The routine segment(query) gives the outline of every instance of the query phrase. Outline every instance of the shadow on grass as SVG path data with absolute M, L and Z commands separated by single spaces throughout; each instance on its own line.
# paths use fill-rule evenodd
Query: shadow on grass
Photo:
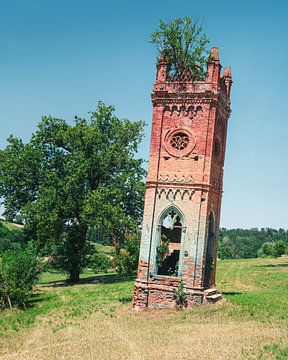
M 228 292 L 222 291 L 224 292 L 221 292 L 223 296 L 229 295 L 228 296 L 240 295 L 243 293 L 239 292 L 232 292 L 226 291 Z
M 36 292 L 32 294 L 29 301 L 29 307 L 33 306 L 38 303 L 43 303 L 41 302 L 51 300 L 55 298 L 55 296 L 51 295 L 45 294 L 45 296 L 40 292 Z
M 118 274 L 108 274 L 104 275 L 92 275 L 88 277 L 80 279 L 79 282 L 72 282 L 68 280 L 55 280 L 51 281 L 43 282 L 40 284 L 40 288 L 43 287 L 63 287 L 79 285 L 92 284 L 109 284 L 118 283 L 135 279 L 135 276 L 130 276 Z
M 288 267 L 288 263 L 284 263 L 282 264 L 272 264 L 260 265 L 256 265 L 257 267 L 266 268 L 284 267 Z

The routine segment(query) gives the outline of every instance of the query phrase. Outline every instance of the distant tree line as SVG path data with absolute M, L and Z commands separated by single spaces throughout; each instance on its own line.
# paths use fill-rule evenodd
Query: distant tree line
M 257 229 L 259 228 L 245 229 L 231 229 L 221 228 L 219 233 L 218 252 L 218 257 L 221 259 L 229 259 L 252 258 L 267 256 L 272 256 L 277 257 L 287 252 L 288 242 L 288 230 L 283 229 L 281 228 L 278 230 L 270 228 L 265 228 Z

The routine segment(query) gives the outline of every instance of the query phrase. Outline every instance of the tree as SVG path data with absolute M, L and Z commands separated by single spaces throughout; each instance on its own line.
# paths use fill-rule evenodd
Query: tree
M 224 259 L 229 259 L 233 258 L 233 256 L 232 251 L 230 247 L 226 245 L 221 245 L 223 244 L 219 243 L 218 250 L 218 257 L 223 260 Z
M 199 19 L 195 17 L 194 21 L 191 17 L 185 17 L 165 22 L 161 20 L 159 24 L 159 29 L 151 33 L 150 42 L 156 45 L 160 55 L 164 54 L 167 58 L 169 63 L 168 70 L 171 79 L 174 80 L 180 79 L 187 71 L 191 71 L 192 76 L 192 80 L 204 79 L 205 75 L 204 68 L 208 59 L 208 53 L 205 46 L 209 43 L 210 39 L 203 33 L 202 24 L 199 24 Z
M 277 240 L 273 246 L 272 251 L 272 256 L 276 257 L 280 257 L 285 254 L 286 249 L 285 244 L 283 240 Z
M 258 252 L 258 257 L 260 257 L 271 256 L 273 251 L 274 245 L 274 243 L 270 242 L 264 242 L 261 247 L 258 251 L 257 254 Z
M 126 232 L 135 231 L 140 221 L 144 192 L 142 160 L 134 157 L 143 134 L 143 121 L 134 122 L 118 119 L 114 114 L 114 108 L 99 102 L 96 110 L 90 113 L 89 121 L 75 116 L 75 125 L 69 125 L 65 120 L 49 117 L 43 117 L 31 139 L 27 144 L 12 136 L 8 140 L 8 146 L 0 152 L 0 196 L 5 207 L 5 216 L 10 220 L 20 213 L 25 225 L 24 230 L 26 236 L 35 240 L 39 248 L 50 247 L 54 265 L 68 273 L 71 281 L 78 281 L 81 270 L 87 265 L 92 248 L 87 240 L 87 233 L 90 226 L 101 228 L 108 232 L 113 242 L 122 243 Z
M 288 244 L 288 231 L 280 228 L 279 230 L 268 228 L 256 229 L 258 228 L 250 229 L 229 229 L 221 228 L 219 233 L 218 256 L 221 258 L 226 255 L 223 252 L 225 247 L 225 252 L 229 251 L 229 257 L 234 258 L 249 258 L 267 256 L 272 255 L 272 249 L 277 241 L 282 240 L 286 248 Z

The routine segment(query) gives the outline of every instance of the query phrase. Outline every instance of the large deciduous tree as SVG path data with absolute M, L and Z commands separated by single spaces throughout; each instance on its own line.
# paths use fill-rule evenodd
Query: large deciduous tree
M 11 136 L 8 140 L 8 146 L 0 152 L 0 196 L 5 207 L 5 217 L 10 220 L 20 213 L 25 223 L 25 230 L 29 237 L 35 240 L 40 248 L 48 245 L 51 250 L 54 263 L 69 274 L 72 281 L 78 281 L 81 270 L 86 266 L 90 250 L 86 232 L 92 226 L 106 231 L 114 242 L 121 243 L 127 232 L 135 230 L 140 221 L 144 192 L 142 160 L 134 157 L 143 134 L 143 121 L 133 122 L 117 118 L 114 114 L 114 108 L 99 102 L 96 111 L 90 113 L 89 121 L 75 116 L 75 124 L 69 125 L 65 120 L 49 117 L 43 117 L 30 141 L 25 145 L 22 140 Z
M 205 46 L 209 43 L 209 39 L 203 32 L 202 24 L 200 23 L 198 18 L 193 19 L 192 17 L 184 17 L 165 22 L 161 20 L 159 24 L 159 28 L 151 34 L 150 42 L 156 45 L 160 55 L 164 54 L 167 58 L 169 65 L 168 69 L 171 80 L 179 80 L 187 75 L 187 71 L 191 73 L 192 80 L 204 79 L 205 75 L 205 68 L 208 58 L 208 53 Z

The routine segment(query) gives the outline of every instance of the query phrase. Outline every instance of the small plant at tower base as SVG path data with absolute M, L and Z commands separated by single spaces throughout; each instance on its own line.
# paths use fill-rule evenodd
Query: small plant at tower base
M 182 281 L 181 281 L 178 286 L 178 289 L 176 290 L 175 297 L 176 303 L 175 308 L 178 309 L 182 309 L 187 307 L 188 303 L 187 296 L 184 290 L 184 287 Z
M 208 59 L 208 54 L 206 47 L 210 40 L 203 32 L 202 24 L 199 24 L 199 18 L 184 17 L 165 22 L 161 20 L 159 24 L 159 29 L 151 33 L 150 42 L 156 45 L 160 55 L 163 54 L 167 57 L 168 63 L 168 73 L 171 80 L 180 80 L 184 78 L 184 80 L 204 80 L 206 75 L 204 69 Z

